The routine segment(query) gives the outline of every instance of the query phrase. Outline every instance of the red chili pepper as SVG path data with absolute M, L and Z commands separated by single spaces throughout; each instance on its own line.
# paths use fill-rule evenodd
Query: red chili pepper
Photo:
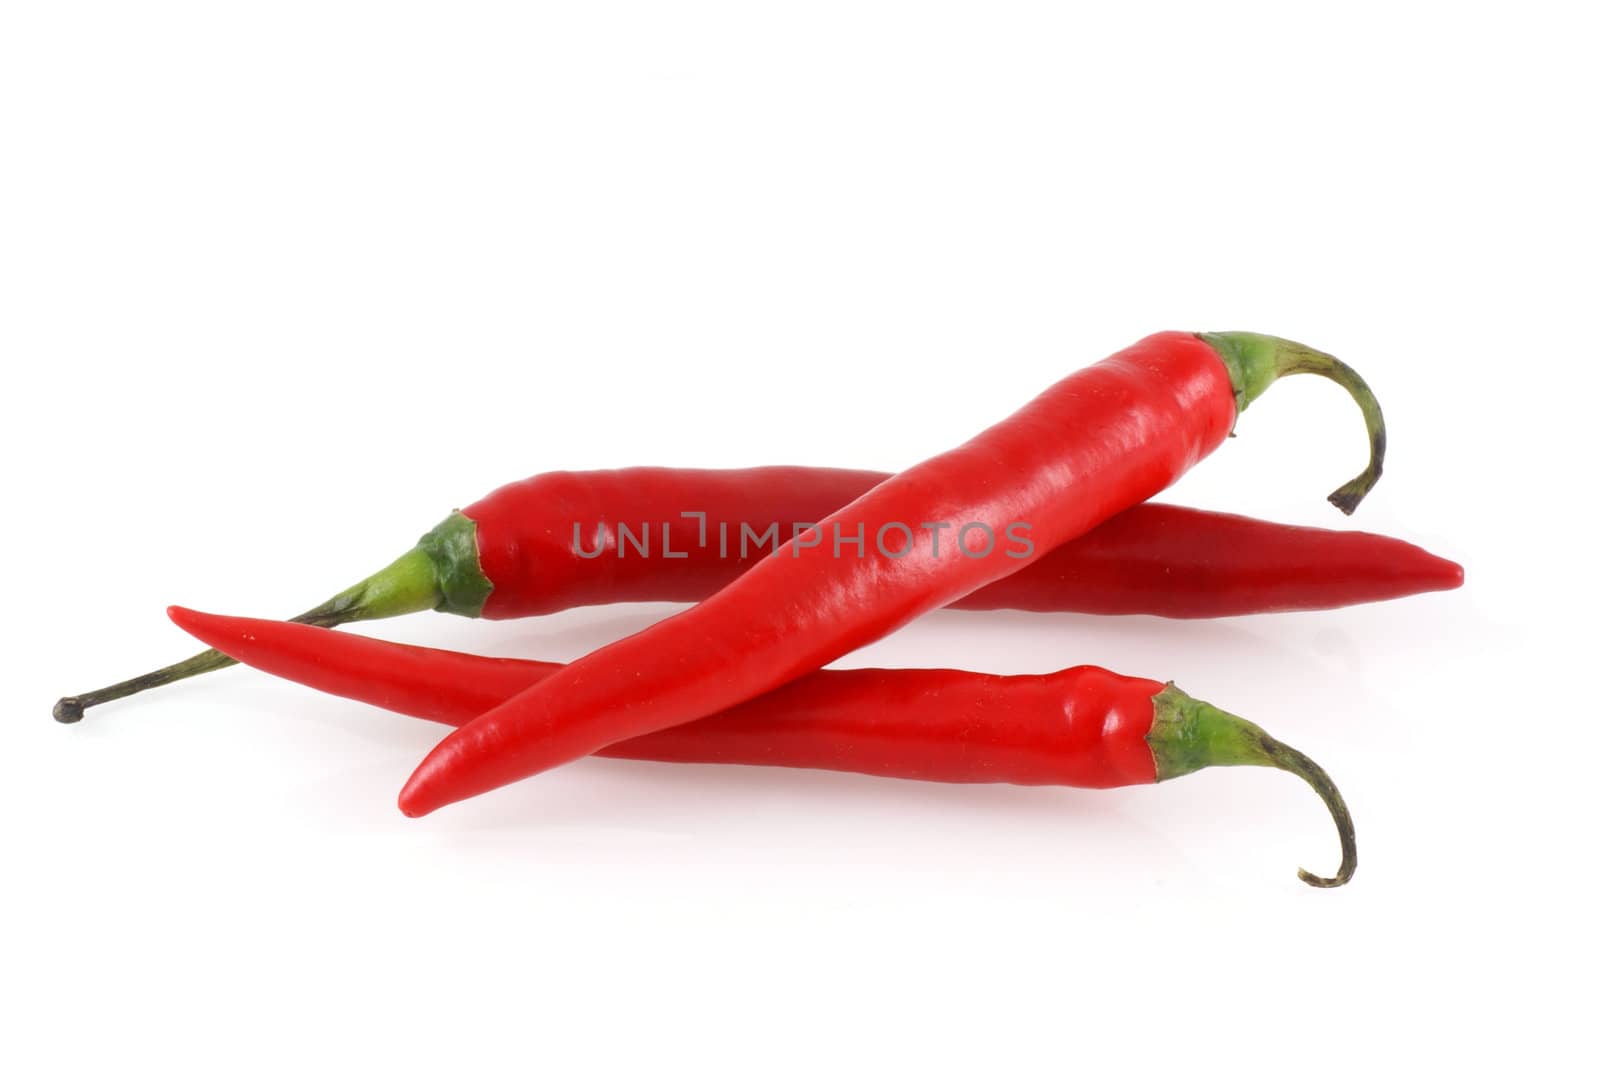
M 1047 552 L 1160 491 L 1224 440 L 1240 411 L 1279 376 L 1308 371 L 1334 378 L 1353 393 L 1367 418 L 1372 453 L 1367 470 L 1330 496 L 1341 509 L 1351 510 L 1379 477 L 1383 448 L 1382 417 L 1369 390 L 1355 373 L 1329 355 L 1265 335 L 1156 334 L 1056 384 L 1018 412 L 962 446 L 897 474 L 823 520 L 823 532 L 865 540 L 899 525 L 904 537 L 895 550 L 843 558 L 798 538 L 696 606 L 580 659 L 452 733 L 425 758 L 400 793 L 401 810 L 414 817 L 582 756 L 613 743 L 717 712 L 796 678 L 1023 567 L 1028 556 L 997 552 L 1000 538 L 1022 524 L 1035 547 Z M 938 551 L 939 524 L 950 525 L 943 555 Z
M 818 671 L 719 714 L 611 745 L 597 753 L 610 758 L 814 768 L 931 781 L 1105 788 L 1162 781 L 1209 766 L 1254 765 L 1285 769 L 1307 781 L 1328 806 L 1339 830 L 1343 861 L 1331 880 L 1300 871 L 1301 880 L 1323 888 L 1347 883 L 1357 863 L 1351 818 L 1337 789 L 1320 766 L 1251 723 L 1190 697 L 1172 685 L 1118 675 L 1095 667 L 1077 667 L 1046 675 L 1002 676 L 933 669 Z M 483 657 L 394 643 L 291 623 L 211 615 L 173 606 L 168 615 L 193 636 L 258 669 L 334 694 L 449 725 L 460 725 L 562 669 L 559 664 Z
M 885 473 L 821 468 L 768 467 L 737 470 L 634 469 L 547 473 L 501 488 L 459 513 L 473 524 L 475 558 L 488 596 L 476 606 L 440 606 L 471 616 L 506 620 L 616 602 L 699 602 L 778 549 L 779 538 L 754 545 L 756 536 L 777 532 L 784 540 L 891 478 Z M 1403 541 L 1372 534 L 1295 526 L 1171 505 L 1141 503 L 951 605 L 960 610 L 1010 609 L 1201 618 L 1283 611 L 1328 609 L 1461 586 L 1462 567 Z M 638 550 L 634 538 L 647 539 L 648 555 Z
M 779 539 L 756 539 L 815 522 L 889 478 L 885 473 L 821 468 L 766 467 L 731 470 L 644 468 L 543 474 L 506 486 L 456 513 L 394 564 L 296 619 L 325 627 L 428 609 L 496 620 L 551 613 L 577 606 L 639 601 L 699 602 L 777 549 Z M 1462 567 L 1400 540 L 1371 534 L 1293 526 L 1169 505 L 1140 504 L 953 604 L 954 608 L 1153 615 L 1186 618 L 1334 608 L 1460 586 Z M 75 722 L 88 707 L 225 666 L 233 660 L 210 650 L 165 669 L 57 703 L 56 718 Z M 641 553 L 634 540 L 648 540 L 649 554 Z

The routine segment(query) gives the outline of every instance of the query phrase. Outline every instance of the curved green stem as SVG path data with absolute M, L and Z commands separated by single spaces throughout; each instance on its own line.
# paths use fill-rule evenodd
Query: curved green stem
M 1334 877 L 1324 878 L 1300 868 L 1299 879 L 1314 887 L 1331 888 L 1347 884 L 1356 869 L 1357 857 L 1353 822 L 1345 802 L 1329 775 L 1309 757 L 1277 740 L 1255 724 L 1192 697 L 1171 683 L 1153 697 L 1154 717 L 1146 739 L 1156 763 L 1156 781 L 1165 781 L 1206 767 L 1251 765 L 1285 770 L 1304 780 L 1324 802 L 1337 828 L 1341 846 L 1341 863 Z
M 328 627 L 434 609 L 477 617 L 493 587 L 478 566 L 475 523 L 457 511 L 420 540 L 418 545 L 385 568 L 291 620 L 298 623 Z M 100 689 L 60 699 L 53 708 L 54 719 L 65 724 L 80 721 L 88 708 L 236 664 L 235 660 L 211 648 L 183 661 Z
M 1369 440 L 1369 462 L 1366 469 L 1327 497 L 1345 514 L 1350 515 L 1381 477 L 1386 449 L 1386 427 L 1381 409 L 1370 387 L 1356 371 L 1337 358 L 1297 342 L 1249 332 L 1200 333 L 1199 337 L 1213 347 L 1228 369 L 1233 384 L 1237 409 L 1241 412 L 1277 379 L 1296 374 L 1312 374 L 1327 378 L 1345 388 L 1361 409 Z

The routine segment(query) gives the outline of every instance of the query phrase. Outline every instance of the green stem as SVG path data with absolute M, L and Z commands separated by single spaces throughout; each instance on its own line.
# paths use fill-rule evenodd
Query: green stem
M 1330 501 L 1345 514 L 1350 515 L 1381 477 L 1386 449 L 1386 428 L 1381 409 L 1371 389 L 1359 374 L 1335 357 L 1299 343 L 1275 337 L 1247 332 L 1202 333 L 1198 336 L 1212 346 L 1227 367 L 1234 387 L 1237 410 L 1241 412 L 1276 380 L 1294 374 L 1313 374 L 1332 380 L 1348 392 L 1361 409 L 1369 439 L 1369 464 L 1364 471 L 1328 496 Z
M 380 571 L 291 620 L 322 627 L 402 615 L 430 609 L 476 617 L 493 588 L 478 566 L 475 523 L 457 511 L 421 539 L 418 545 Z M 235 660 L 211 648 L 183 661 L 100 689 L 59 699 L 52 712 L 56 720 L 65 724 L 80 721 L 87 708 L 236 664 Z
M 1340 867 L 1333 878 L 1320 877 L 1301 868 L 1298 873 L 1301 880 L 1319 889 L 1335 887 L 1348 883 L 1358 863 L 1352 819 L 1339 791 L 1327 773 L 1306 755 L 1278 741 L 1255 724 L 1192 697 L 1170 683 L 1153 697 L 1154 719 L 1146 738 L 1155 761 L 1158 782 L 1168 780 L 1206 767 L 1243 765 L 1268 767 L 1291 772 L 1309 784 L 1325 804 L 1337 828 L 1342 852 Z

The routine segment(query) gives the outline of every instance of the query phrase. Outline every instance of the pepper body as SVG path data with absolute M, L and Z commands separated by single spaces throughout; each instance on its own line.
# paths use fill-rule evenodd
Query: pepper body
M 776 688 L 1026 565 L 1026 559 L 995 552 L 936 552 L 927 522 L 948 524 L 953 532 L 979 523 L 996 533 L 1023 522 L 1037 551 L 1047 552 L 1166 487 L 1228 435 L 1240 407 L 1271 380 L 1253 365 L 1241 374 L 1238 360 L 1265 360 L 1272 370 L 1285 352 L 1311 352 L 1292 343 L 1238 350 L 1227 353 L 1195 334 L 1158 333 L 1057 383 L 1016 413 L 961 446 L 901 472 L 822 520 L 823 532 L 876 533 L 895 523 L 908 526 L 907 552 L 896 558 L 874 553 L 841 561 L 824 545 L 804 552 L 795 540 L 699 604 L 586 656 L 452 733 L 424 759 L 400 793 L 401 810 L 415 817 L 634 737 L 706 716 Z M 1373 439 L 1373 459 L 1349 508 L 1375 477 L 1381 462 L 1381 421 Z
M 614 744 L 597 753 L 606 757 L 659 761 L 814 768 L 927 781 L 1067 786 L 1101 788 L 1154 783 L 1157 773 L 1148 737 L 1160 684 L 1085 665 L 1042 675 L 994 675 L 944 669 L 866 669 L 819 671 L 715 715 Z M 299 624 L 211 615 L 175 607 L 168 612 L 181 627 L 249 665 L 329 693 L 456 727 L 564 668 L 558 663 L 479 656 L 401 644 Z
M 887 473 L 831 468 L 774 466 L 715 470 L 648 468 L 546 473 L 508 485 L 460 511 L 473 522 L 477 559 L 492 588 L 480 611 L 487 619 L 508 619 L 618 602 L 698 602 L 720 589 L 779 548 L 763 537 L 774 530 L 784 536 L 817 522 L 890 478 Z M 1134 614 L 1194 618 L 1333 608 L 1460 586 L 1461 567 L 1404 541 L 1374 534 L 1279 524 L 1242 516 L 1164 504 L 1140 503 L 950 605 L 953 609 Z
M 1306 780 L 1326 803 L 1339 831 L 1343 855 L 1336 877 L 1321 878 L 1301 870 L 1301 879 L 1323 888 L 1346 883 L 1357 865 L 1353 825 L 1340 793 L 1319 766 L 1250 723 L 1190 697 L 1177 688 L 1092 667 L 1077 667 L 1045 675 L 1003 676 L 930 669 L 819 671 L 718 714 L 610 745 L 600 756 L 655 761 L 799 767 L 941 782 L 987 782 L 1105 788 L 1167 780 L 1212 765 L 1255 765 L 1282 768 Z M 558 664 L 478 656 L 399 644 L 292 623 L 216 616 L 172 606 L 172 620 L 203 641 L 255 667 L 317 689 L 456 727 L 562 670 Z
M 1463 567 L 1402 540 L 1371 533 L 1279 524 L 1243 516 L 1171 505 L 1147 503 L 1125 510 L 1020 571 L 993 582 L 954 604 L 954 609 L 981 610 L 1069 611 L 1099 615 L 1145 614 L 1184 619 L 1330 609 L 1461 587 Z
M 610 745 L 597 753 L 608 757 L 816 768 L 928 781 L 1059 785 L 1094 788 L 1153 783 L 1157 776 L 1146 737 L 1152 725 L 1152 698 L 1163 685 L 1125 677 L 1085 665 L 1042 676 L 997 676 L 950 670 L 869 669 L 815 672 L 716 715 Z

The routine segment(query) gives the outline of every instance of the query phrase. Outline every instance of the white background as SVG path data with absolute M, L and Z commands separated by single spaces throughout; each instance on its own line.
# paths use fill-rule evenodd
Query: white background
M 848 4 L 9 4 L 0 18 L 0 343 L 5 368 L 4 879 L 0 1054 L 10 1066 L 121 1067 L 138 1052 L 172 1065 L 657 1066 L 1333 1065 L 1425 1057 L 1567 1065 L 1590 1037 L 1594 932 L 1592 512 L 1597 216 L 1592 38 L 1574 5 L 898 5 Z M 963 440 L 1074 368 L 1166 327 L 1288 334 L 1346 357 L 1380 392 L 1392 429 L 1389 475 L 1352 521 L 1321 501 L 1364 457 L 1356 411 L 1328 384 L 1299 379 L 1274 388 L 1168 500 L 1410 538 L 1466 564 L 1463 591 L 1338 612 L 1205 622 L 939 613 L 846 662 L 1040 672 L 1083 661 L 1179 682 L 1313 753 L 1338 777 L 1359 824 L 1362 868 L 1349 888 L 1319 893 L 1294 881 L 1294 867 L 1332 868 L 1336 843 L 1320 804 L 1294 779 L 1264 770 L 1212 771 L 1156 788 L 1101 793 L 885 782 L 824 773 L 584 762 L 418 822 L 400 817 L 393 795 L 440 731 L 236 669 L 55 725 L 52 701 L 190 653 L 164 606 L 288 616 L 384 563 L 440 517 L 504 482 L 550 468 L 791 462 L 897 469 Z M 508 624 L 425 617 L 368 626 L 373 634 L 498 654 L 568 659 L 670 612 L 638 605 Z

